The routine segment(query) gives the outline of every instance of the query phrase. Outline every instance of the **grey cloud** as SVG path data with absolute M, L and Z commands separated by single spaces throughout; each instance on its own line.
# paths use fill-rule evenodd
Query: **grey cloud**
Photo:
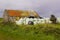
M 53 14 L 57 16 L 58 17 L 60 17 L 59 13 L 60 15 L 60 0 L 0 0 L 0 9 L 17 9 L 30 10 L 32 9 L 37 11 L 40 16 L 46 17 L 50 17 L 51 14 Z M 2 14 L 0 10 L 0 12 L 0 17 Z

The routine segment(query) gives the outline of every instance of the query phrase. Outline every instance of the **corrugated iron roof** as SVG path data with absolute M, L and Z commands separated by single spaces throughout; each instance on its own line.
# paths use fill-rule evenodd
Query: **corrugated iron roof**
M 9 16 L 18 16 L 23 17 L 24 15 L 24 17 L 32 15 L 30 14 L 33 13 L 31 14 L 38 17 L 39 16 L 35 11 L 31 12 L 33 11 L 23 10 L 6 10 L 7 13 L 8 11 Z
M 21 14 L 21 13 L 15 10 L 8 10 L 9 16 L 20 16 Z
M 17 10 L 8 10 L 9 17 L 10 16 L 22 16 L 24 12 L 26 15 L 28 12 L 29 11 L 25 11 Z

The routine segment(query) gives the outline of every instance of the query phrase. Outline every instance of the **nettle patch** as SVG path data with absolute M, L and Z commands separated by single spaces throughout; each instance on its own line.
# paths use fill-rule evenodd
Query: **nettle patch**
M 50 23 L 49 24 L 53 22 L 49 20 L 51 19 L 47 18 L 41 18 L 43 19 L 39 18 L 22 18 L 20 19 L 16 21 L 15 21 L 17 25 L 23 24 L 27 25 L 26 24 L 34 25 L 32 24 L 36 25 L 34 24 L 43 24 L 48 23 L 46 24 Z M 60 23 L 60 18 L 57 18 L 57 21 L 55 22 Z
M 41 18 L 23 18 L 19 19 L 17 22 L 16 20 L 16 24 L 20 25 L 21 24 L 42 24 L 46 23 L 50 23 L 52 22 L 48 19 L 50 18 L 39 19 Z

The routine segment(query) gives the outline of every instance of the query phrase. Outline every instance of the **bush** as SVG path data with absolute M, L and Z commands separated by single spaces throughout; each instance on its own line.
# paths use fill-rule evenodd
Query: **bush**
M 28 22 L 29 25 L 33 25 L 34 23 L 31 21 Z
M 55 24 L 57 20 L 57 18 L 53 15 L 51 15 L 50 20 L 50 22 L 51 20 L 53 24 L 54 23 Z

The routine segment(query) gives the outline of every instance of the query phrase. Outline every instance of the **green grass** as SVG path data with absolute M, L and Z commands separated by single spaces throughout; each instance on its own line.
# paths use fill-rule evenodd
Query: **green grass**
M 15 24 L 11 23 L 7 23 L 5 24 L 0 22 L 0 40 L 60 40 L 60 24 L 44 24 L 30 25 L 19 25 L 19 26 Z
M 3 18 L 0 18 L 0 20 L 3 20 Z

